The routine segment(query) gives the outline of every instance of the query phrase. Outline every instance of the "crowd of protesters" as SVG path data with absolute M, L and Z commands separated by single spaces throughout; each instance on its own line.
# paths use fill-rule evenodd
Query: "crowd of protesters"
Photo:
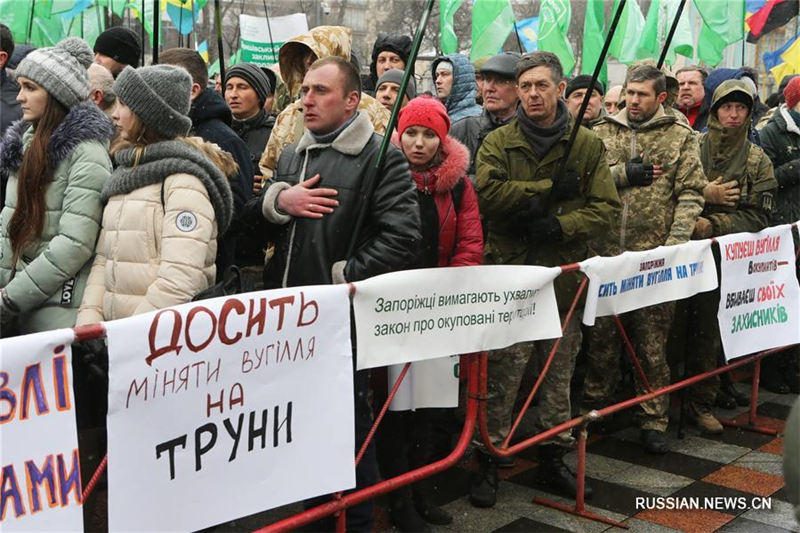
M 767 107 L 758 96 L 758 74 L 752 69 L 657 68 L 651 60 L 629 66 L 623 85 L 607 87 L 585 75 L 567 79 L 557 56 L 547 52 L 506 52 L 472 63 L 462 54 L 447 54 L 432 61 L 429 94 L 418 94 L 408 35 L 381 35 L 375 42 L 367 75 L 361 76 L 348 27 L 320 26 L 283 44 L 276 69 L 241 63 L 228 69 L 223 80 L 210 79 L 205 61 L 195 50 L 179 48 L 161 51 L 157 65 L 138 66 L 142 44 L 139 35 L 121 26 L 105 30 L 92 45 L 76 37 L 30 52 L 10 70 L 14 44 L 9 28 L 0 24 L 0 180 L 0 334 L 4 337 L 115 319 L 185 303 L 214 289 L 233 265 L 242 270 L 240 291 L 357 281 L 396 270 L 477 265 L 558 265 L 740 232 L 800 221 L 800 77 L 787 76 Z M 613 318 L 600 318 L 592 329 L 570 321 L 539 391 L 533 417 L 535 432 L 545 431 L 580 413 L 610 404 L 622 378 L 621 347 Z M 657 389 L 677 379 L 680 364 L 691 374 L 711 370 L 723 360 L 716 317 L 719 289 L 681 301 L 652 306 L 620 315 L 650 385 Z M 448 452 L 455 409 L 422 409 L 391 413 L 356 471 L 359 488 L 427 463 Z M 489 354 L 487 409 L 489 434 L 495 445 L 505 441 L 524 375 L 538 372 L 555 341 L 519 343 Z M 391 493 L 390 518 L 401 531 L 425 531 L 430 524 L 448 525 L 453 517 L 435 505 L 434 485 L 428 480 Z M 750 400 L 726 378 L 699 382 L 688 394 L 688 418 L 707 434 L 724 431 L 713 410 L 747 404 Z M 575 440 L 567 431 L 538 446 L 540 482 L 568 496 L 576 497 L 576 477 L 562 459 Z M 663 396 L 640 404 L 636 420 L 645 452 L 657 454 L 668 452 L 669 397 Z M 476 446 L 479 469 L 471 482 L 470 501 L 477 507 L 492 507 L 497 500 L 498 470 L 514 463 Z M 799 393 L 798 349 L 765 359 L 760 384 L 775 393 Z M 368 433 L 382 387 L 366 372 L 355 372 L 356 446 Z M 571 272 L 556 279 L 556 297 L 562 320 L 577 292 L 581 275 Z M 366 502 L 348 510 L 348 530 L 369 531 L 372 525 L 372 503 Z M 588 102 L 564 168 L 568 143 L 587 92 Z M 381 168 L 372 167 L 385 134 L 392 140 Z M 103 367 L 102 345 L 84 348 L 86 358 Z M 586 368 L 578 397 L 570 391 L 577 364 Z M 386 130 L 398 97 L 400 110 L 395 131 Z M 76 355 L 76 385 L 87 369 Z M 102 437 L 85 448 L 102 454 Z M 405 69 L 411 70 L 407 86 L 400 92 Z M 102 414 L 89 418 L 102 425 Z

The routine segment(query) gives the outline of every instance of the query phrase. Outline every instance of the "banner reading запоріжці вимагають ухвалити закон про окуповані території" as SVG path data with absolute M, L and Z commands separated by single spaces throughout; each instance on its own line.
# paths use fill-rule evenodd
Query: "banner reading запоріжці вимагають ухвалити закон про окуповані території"
M 263 66 L 268 66 L 278 62 L 278 50 L 285 42 L 308 31 L 307 17 L 303 12 L 284 16 L 267 18 L 241 14 L 240 19 L 241 62 L 252 63 Z
M 109 346 L 109 408 L 108 419 L 109 477 L 109 530 L 171 530 L 195 530 L 296 501 L 353 487 L 355 483 L 354 462 L 353 380 L 348 289 L 347 285 L 303 287 L 251 293 L 197 302 L 106 323 Z

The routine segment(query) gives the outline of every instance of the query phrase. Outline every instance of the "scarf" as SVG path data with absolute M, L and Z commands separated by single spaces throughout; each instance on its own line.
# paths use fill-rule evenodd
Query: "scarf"
M 528 142 L 537 158 L 540 159 L 554 146 L 567 130 L 569 122 L 569 115 L 565 103 L 559 99 L 555 120 L 551 126 L 542 128 L 534 123 L 525 113 L 522 106 L 517 107 L 516 114 L 520 128 L 525 138 Z
M 182 141 L 173 140 L 160 142 L 144 147 L 136 164 L 136 148 L 128 148 L 118 151 L 113 157 L 115 169 L 104 185 L 101 194 L 101 200 L 105 205 L 112 196 L 126 194 L 143 187 L 162 182 L 170 175 L 181 173 L 191 174 L 201 180 L 207 191 L 215 213 L 220 235 L 225 232 L 230 224 L 233 212 L 233 198 L 228 180 L 221 170 L 204 154 L 199 150 Z
M 748 134 L 751 120 L 750 115 L 741 126 L 734 128 L 726 128 L 719 121 L 715 113 L 711 113 L 709 117 L 707 136 L 701 147 L 701 163 L 710 182 L 723 175 L 724 181 L 737 180 L 744 173 L 749 152 Z

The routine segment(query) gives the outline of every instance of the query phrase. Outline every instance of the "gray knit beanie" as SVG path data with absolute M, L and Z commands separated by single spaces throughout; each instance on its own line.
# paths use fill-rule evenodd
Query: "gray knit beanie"
M 404 74 L 404 70 L 395 69 L 391 69 L 384 72 L 378 79 L 375 90 L 377 91 L 383 83 L 389 82 L 401 85 Z M 413 75 L 410 75 L 406 88 L 406 95 L 410 101 L 416 97 L 416 83 Z
M 188 116 L 191 104 L 192 78 L 184 68 L 165 64 L 160 64 L 136 69 L 128 65 L 118 76 L 113 85 L 113 90 L 121 101 L 130 108 L 146 127 L 150 128 L 168 139 L 187 135 L 192 125 L 191 120 Z
M 89 86 L 87 69 L 93 60 L 93 53 L 91 48 L 83 39 L 72 37 L 63 40 L 53 47 L 40 48 L 32 51 L 21 61 L 16 70 L 16 76 L 28 78 L 45 89 L 56 100 L 69 109 L 87 99 L 89 92 Z
M 261 106 L 263 106 L 266 99 L 272 92 L 271 84 L 267 75 L 257 65 L 250 63 L 237 63 L 226 72 L 225 81 L 226 84 L 232 77 L 238 77 L 245 80 L 251 86 L 258 96 Z

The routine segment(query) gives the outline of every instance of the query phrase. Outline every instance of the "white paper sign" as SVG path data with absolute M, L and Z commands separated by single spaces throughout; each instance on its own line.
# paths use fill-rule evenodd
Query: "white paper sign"
M 700 240 L 673 246 L 662 246 L 651 250 L 636 252 L 629 251 L 613 257 L 593 257 L 580 263 L 581 270 L 590 279 L 582 323 L 593 327 L 596 317 L 615 315 L 665 302 L 678 300 L 702 292 L 712 290 L 717 287 L 717 278 L 710 240 Z
M 71 343 L 75 337 L 71 329 L 63 329 L 0 340 L 0 513 L 0 531 L 83 531 L 83 524 L 80 467 L 72 384 Z
M 459 355 L 414 362 L 410 366 L 389 408 L 394 411 L 414 410 L 421 408 L 453 408 L 458 406 L 459 381 L 458 377 Z M 393 365 L 388 368 L 388 391 L 392 388 L 405 365 Z
M 718 317 L 721 338 L 726 360 L 767 349 L 793 344 L 800 342 L 800 290 L 795 272 L 795 251 L 790 224 L 765 229 L 758 233 L 739 233 L 718 238 L 721 257 L 721 293 Z
M 352 360 L 347 286 L 314 286 L 252 293 L 198 302 L 107 323 L 110 375 L 108 428 L 109 454 L 109 528 L 113 531 L 195 530 L 299 500 L 355 486 Z
M 518 342 L 561 337 L 560 320 L 552 282 L 560 272 L 559 268 L 501 265 L 440 268 L 403 271 L 374 277 L 357 283 L 354 304 L 358 348 L 357 365 L 361 369 L 506 347 Z
M 241 45 L 241 61 L 266 66 L 277 63 L 279 49 L 285 42 L 309 31 L 306 15 L 302 12 L 283 16 L 266 18 L 242 14 L 239 17 Z

